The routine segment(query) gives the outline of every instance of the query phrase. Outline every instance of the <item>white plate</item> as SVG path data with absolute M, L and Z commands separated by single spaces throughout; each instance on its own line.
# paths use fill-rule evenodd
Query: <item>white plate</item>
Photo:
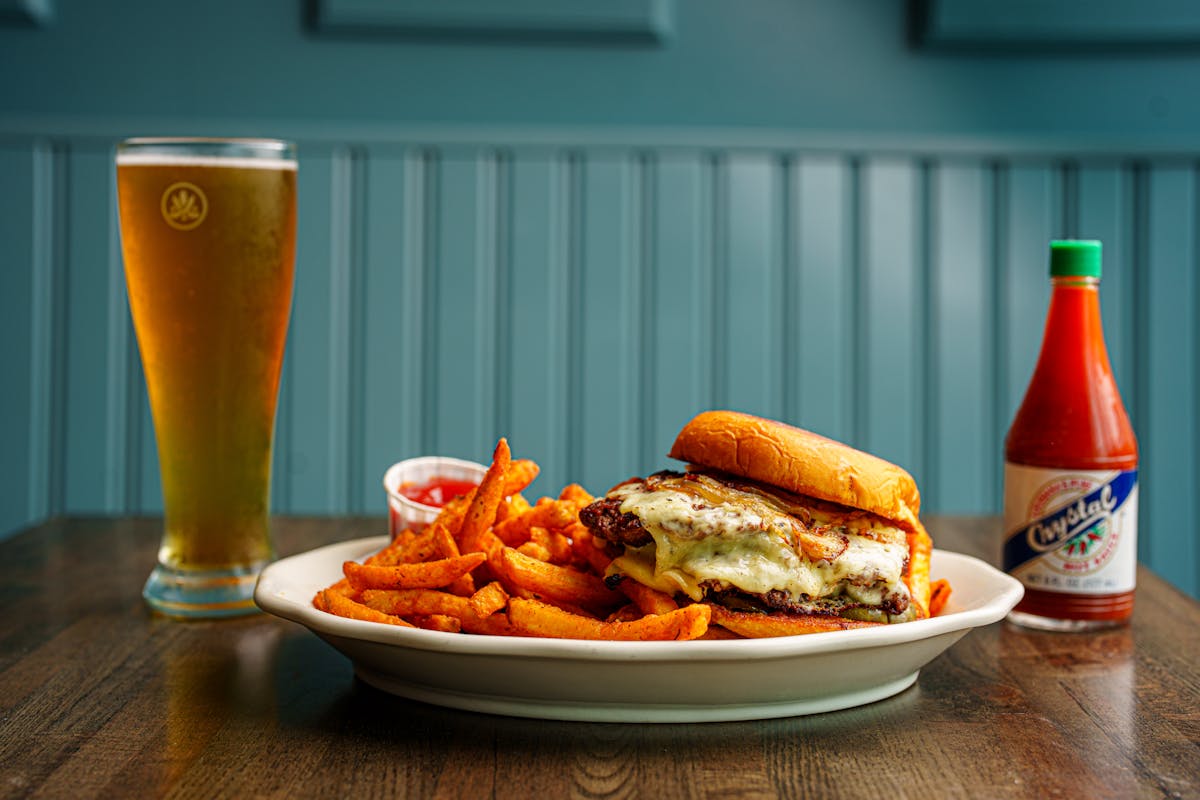
M 311 607 L 313 594 L 341 578 L 341 565 L 383 548 L 387 536 L 334 544 L 272 563 L 261 573 L 254 599 L 263 610 L 302 624 L 351 659 L 360 678 L 374 687 L 403 697 L 455 708 L 513 716 L 569 720 L 640 722 L 680 722 L 760 719 L 824 712 L 873 702 L 901 692 L 916 681 L 918 670 L 974 628 L 1001 620 L 1023 595 L 1019 582 L 977 559 L 952 552 L 934 551 L 932 576 L 949 580 L 954 590 L 948 608 L 936 618 L 888 626 L 769 639 L 668 642 L 601 642 L 453 634 L 340 618 Z

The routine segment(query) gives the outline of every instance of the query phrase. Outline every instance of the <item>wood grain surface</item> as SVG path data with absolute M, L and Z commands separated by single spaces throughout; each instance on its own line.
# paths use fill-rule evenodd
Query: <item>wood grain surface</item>
M 1089 635 L 1029 632 L 1002 622 L 973 632 L 923 670 L 915 687 L 871 706 L 819 715 L 757 722 L 650 725 L 572 723 L 514 719 L 449 710 L 391 697 L 355 680 L 350 662 L 299 625 L 264 615 L 221 622 L 175 622 L 151 615 L 139 593 L 154 560 L 161 522 L 156 519 L 62 519 L 34 528 L 0 545 L 0 797 L 527 797 L 646 798 L 871 797 L 1200 797 L 1200 606 L 1143 568 L 1132 627 Z M 279 518 L 274 525 L 281 554 L 385 531 L 383 520 L 357 518 Z M 932 518 L 927 523 L 939 547 L 993 559 L 999 524 L 991 518 Z

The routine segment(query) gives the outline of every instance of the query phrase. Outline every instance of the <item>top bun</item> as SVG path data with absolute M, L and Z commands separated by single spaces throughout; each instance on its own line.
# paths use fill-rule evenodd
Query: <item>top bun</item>
M 808 431 L 779 422 L 733 411 L 710 411 L 696 415 L 679 433 L 669 453 L 671 458 L 718 470 L 792 492 L 868 511 L 912 531 L 921 530 L 918 518 L 920 498 L 914 479 L 904 469 L 884 460 Z

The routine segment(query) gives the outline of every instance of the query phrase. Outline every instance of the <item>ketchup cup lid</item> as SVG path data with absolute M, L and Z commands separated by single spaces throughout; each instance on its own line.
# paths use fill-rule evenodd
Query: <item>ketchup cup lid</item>
M 1101 274 L 1101 258 L 1102 248 L 1100 240 L 1055 240 L 1050 243 L 1050 277 L 1090 277 L 1099 278 Z

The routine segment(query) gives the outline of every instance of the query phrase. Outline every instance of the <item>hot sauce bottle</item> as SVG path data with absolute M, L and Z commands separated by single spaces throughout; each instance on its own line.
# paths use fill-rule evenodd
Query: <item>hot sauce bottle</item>
M 1023 583 L 1026 595 L 1008 617 L 1013 623 L 1046 630 L 1081 631 L 1127 623 L 1132 613 L 1136 573 L 1137 491 L 1138 446 L 1111 370 L 1102 330 L 1099 297 L 1102 245 L 1097 241 L 1068 240 L 1050 242 L 1050 272 L 1052 292 L 1039 359 L 1022 404 L 1016 414 L 1005 443 L 1003 568 Z

